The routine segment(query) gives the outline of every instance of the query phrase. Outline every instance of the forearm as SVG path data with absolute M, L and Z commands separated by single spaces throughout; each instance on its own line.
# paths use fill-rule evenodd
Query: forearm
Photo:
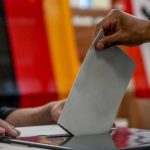
M 52 119 L 50 111 L 56 102 L 51 102 L 53 103 L 50 103 L 40 107 L 32 108 L 19 109 L 11 113 L 5 120 L 11 124 L 15 126 L 27 126 L 36 125 L 51 124 L 55 122 Z

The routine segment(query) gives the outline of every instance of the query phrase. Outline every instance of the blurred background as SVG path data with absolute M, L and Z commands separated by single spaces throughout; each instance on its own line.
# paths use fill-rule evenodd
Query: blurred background
M 60 100 L 67 97 L 68 94 L 81 64 L 92 41 L 95 25 L 106 16 L 109 11 L 114 8 L 120 9 L 134 15 L 144 19 L 150 18 L 150 0 L 71 0 L 0 0 L 0 106 L 21 107 L 33 107 L 41 105 L 54 100 Z M 124 47 L 121 48 L 136 62 L 136 70 L 121 104 L 116 120 L 116 125 L 123 127 L 132 127 L 150 129 L 150 49 L 150 44 L 145 44 L 141 46 L 132 48 Z

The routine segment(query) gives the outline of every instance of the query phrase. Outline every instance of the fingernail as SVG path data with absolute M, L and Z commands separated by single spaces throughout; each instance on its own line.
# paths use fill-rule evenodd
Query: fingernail
M 14 129 L 12 129 L 12 132 L 14 136 L 17 136 L 18 134 L 16 130 Z
M 17 134 L 18 137 L 21 133 L 20 131 L 15 128 L 15 127 L 11 125 L 13 130 L 15 130 Z
M 98 46 L 99 50 L 103 50 L 104 49 L 104 45 L 102 43 L 98 43 Z
M 104 45 L 103 44 L 99 42 L 99 43 L 96 44 L 96 49 L 99 50 L 103 50 L 104 49 Z
M 18 137 L 21 133 L 19 130 L 15 129 L 17 133 L 17 135 Z
M 16 131 L 15 127 L 11 126 L 8 127 L 11 129 L 11 132 L 14 137 L 18 136 L 18 132 Z

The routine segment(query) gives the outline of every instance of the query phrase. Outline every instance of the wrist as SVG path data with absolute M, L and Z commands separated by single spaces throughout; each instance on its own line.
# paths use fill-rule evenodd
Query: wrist
M 41 116 L 42 114 L 44 118 L 42 118 L 46 121 L 44 122 L 51 123 L 55 123 L 51 115 L 51 111 L 56 102 L 51 102 L 45 105 L 40 107 L 41 112 L 40 110 Z

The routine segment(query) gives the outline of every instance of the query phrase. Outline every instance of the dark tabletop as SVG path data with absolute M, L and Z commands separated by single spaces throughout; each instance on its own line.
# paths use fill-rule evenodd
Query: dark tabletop
M 21 140 L 26 141 L 30 141 L 38 143 L 42 143 L 46 144 L 55 145 L 61 146 L 68 147 L 75 150 L 117 150 L 115 149 L 128 150 L 132 149 L 139 150 L 150 150 L 150 132 L 149 130 L 145 130 L 126 128 L 119 128 L 115 129 L 115 128 L 108 133 L 94 135 L 86 136 L 61 137 L 57 137 L 41 136 L 29 137 L 21 138 Z

